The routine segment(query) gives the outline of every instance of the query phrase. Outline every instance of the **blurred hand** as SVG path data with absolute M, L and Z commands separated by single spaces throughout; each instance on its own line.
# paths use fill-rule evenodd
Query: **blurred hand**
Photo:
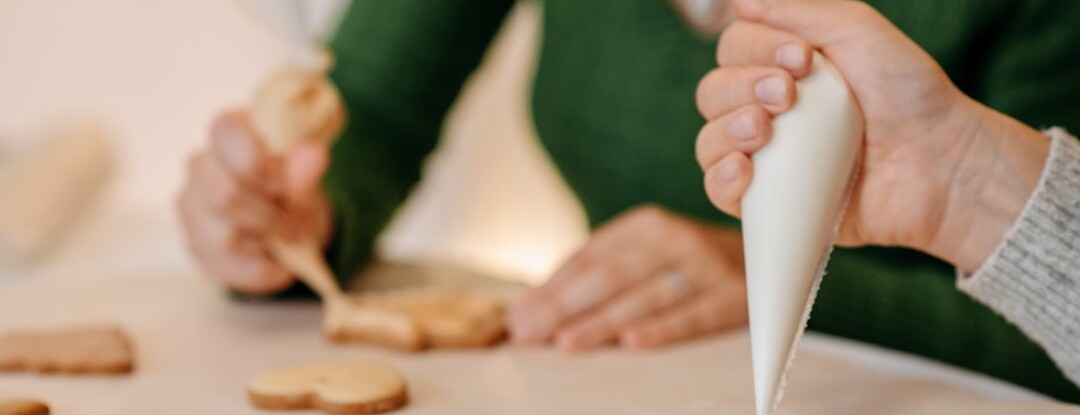
M 716 56 L 721 67 L 708 74 L 698 86 L 698 107 L 708 122 L 698 136 L 697 157 L 706 174 L 705 185 L 711 201 L 721 210 L 738 216 L 742 197 L 753 176 L 750 155 L 768 143 L 771 118 L 789 109 L 796 100 L 795 80 L 809 72 L 812 47 L 821 50 L 845 76 L 865 115 L 866 131 L 863 161 L 837 241 L 847 245 L 879 244 L 905 246 L 929 252 L 971 271 L 991 252 L 1020 211 L 1039 178 L 1049 142 L 1041 134 L 966 97 L 954 86 L 938 63 L 873 8 L 861 2 L 842 0 L 731 0 L 744 20 L 734 23 L 721 37 Z
M 741 238 L 735 231 L 701 224 L 654 207 L 643 207 L 630 212 L 601 227 L 582 249 L 577 253 L 545 284 L 524 295 L 509 311 L 509 328 L 514 341 L 522 343 L 553 341 L 563 351 L 580 351 L 616 342 L 627 348 L 649 348 L 705 334 L 745 323 L 747 319 L 746 299 Z
M 211 276 L 233 289 L 250 294 L 269 294 L 283 290 L 294 282 L 294 277 L 267 253 L 267 243 L 270 238 L 300 239 L 309 238 L 325 244 L 331 232 L 332 220 L 330 206 L 321 187 L 321 180 L 329 164 L 328 147 L 324 144 L 301 144 L 283 156 L 272 155 L 252 127 L 246 112 L 230 111 L 219 116 L 214 122 L 208 145 L 190 159 L 186 183 L 177 203 L 188 245 L 198 261 Z

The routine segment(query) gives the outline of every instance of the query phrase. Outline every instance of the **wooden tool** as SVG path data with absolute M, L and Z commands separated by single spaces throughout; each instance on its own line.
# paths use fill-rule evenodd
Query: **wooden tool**
M 253 124 L 273 153 L 283 155 L 300 142 L 315 141 L 328 143 L 337 138 L 344 124 L 344 108 L 338 91 L 326 76 L 332 61 L 329 54 L 318 47 L 307 24 L 304 1 L 270 2 L 265 1 L 258 4 L 266 16 L 276 16 L 268 22 L 275 25 L 288 36 L 293 48 L 290 61 L 285 67 L 272 74 L 258 88 L 249 107 Z M 315 240 L 286 241 L 273 239 L 270 244 L 271 253 L 290 271 L 294 273 L 328 303 L 345 303 L 344 296 L 323 256 L 321 248 Z

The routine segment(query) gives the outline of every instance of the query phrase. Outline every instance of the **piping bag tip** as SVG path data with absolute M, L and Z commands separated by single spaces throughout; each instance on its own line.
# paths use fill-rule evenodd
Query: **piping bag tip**
M 742 201 L 743 228 L 756 406 L 758 415 L 770 415 L 783 396 L 785 380 L 807 322 L 851 190 L 864 130 L 863 118 L 854 98 L 839 72 L 819 53 L 815 52 L 811 73 L 797 82 L 798 99 L 792 109 L 774 119 L 772 141 L 753 156 L 755 175 Z

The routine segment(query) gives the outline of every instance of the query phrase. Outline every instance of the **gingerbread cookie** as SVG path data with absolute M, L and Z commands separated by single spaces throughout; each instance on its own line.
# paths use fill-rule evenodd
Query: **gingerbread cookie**
M 408 401 L 406 382 L 398 370 L 386 364 L 368 361 L 314 364 L 274 370 L 259 375 L 252 380 L 248 388 L 249 398 L 253 405 L 262 409 L 283 410 L 318 409 L 331 414 L 342 415 L 362 415 L 386 412 L 403 407 Z
M 127 336 L 120 329 L 108 327 L 87 327 L 64 330 L 33 332 L 13 332 L 0 336 L 0 371 L 33 371 L 45 373 L 55 372 L 77 374 L 87 373 L 118 374 L 132 372 L 134 364 L 133 353 Z
M 43 403 L 34 400 L 14 399 L 9 400 L 5 399 L 0 399 L 0 415 L 48 415 L 50 412 L 49 407 Z
M 416 351 L 430 347 L 441 348 L 470 348 L 490 346 L 504 337 L 505 329 L 503 303 L 499 300 L 485 295 L 429 290 L 355 295 L 343 301 L 327 303 L 323 332 L 332 340 L 341 342 L 350 341 L 374 343 L 403 350 Z

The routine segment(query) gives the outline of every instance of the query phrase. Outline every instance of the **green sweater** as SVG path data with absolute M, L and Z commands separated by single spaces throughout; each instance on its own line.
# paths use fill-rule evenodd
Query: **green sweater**
M 694 139 L 703 122 L 694 107 L 694 90 L 699 79 L 714 65 L 715 38 L 696 37 L 682 22 L 668 0 L 544 0 L 542 44 L 532 98 L 535 127 L 551 157 L 581 201 L 593 226 L 643 203 L 654 203 L 705 221 L 735 225 L 708 203 L 694 156 Z M 509 0 L 354 0 L 332 45 L 338 60 L 331 76 L 340 88 L 350 115 L 350 125 L 336 146 L 325 184 L 335 207 L 339 229 L 328 254 L 339 275 L 351 275 L 370 257 L 374 238 L 420 177 L 421 162 L 434 147 L 447 111 L 514 3 Z M 834 252 L 809 324 L 815 330 L 914 353 L 1004 379 L 1063 400 L 1080 402 L 1080 389 L 1068 382 L 1041 349 L 993 312 L 957 291 L 951 266 L 919 253 L 900 249 L 868 248 Z M 871 2 L 934 56 L 968 95 L 1036 127 L 1059 125 L 1080 132 L 1080 57 L 1073 48 L 1080 43 L 1080 2 L 1073 0 L 876 0 Z

